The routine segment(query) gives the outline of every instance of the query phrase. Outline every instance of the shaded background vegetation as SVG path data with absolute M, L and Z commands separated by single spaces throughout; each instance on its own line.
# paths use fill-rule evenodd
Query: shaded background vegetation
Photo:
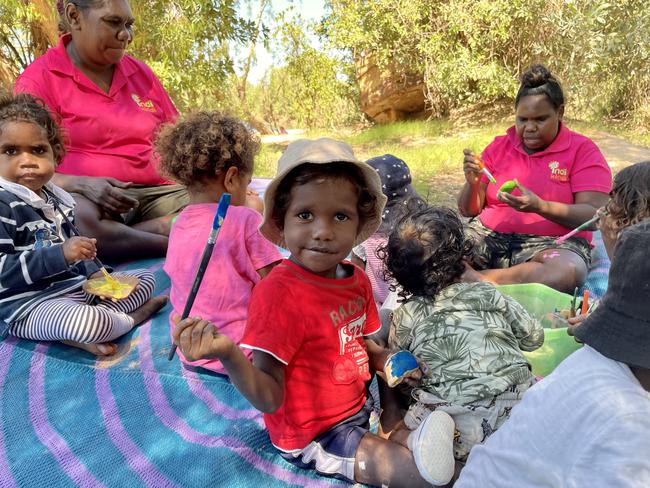
M 305 22 L 299 12 L 309 8 L 310 1 L 294 2 L 294 7 L 279 11 L 272 0 L 235 1 L 231 0 L 130 0 L 137 19 L 134 41 L 129 51 L 152 66 L 181 110 L 196 108 L 225 108 L 249 120 L 254 125 L 276 130 L 282 127 L 333 127 L 362 121 L 355 78 L 355 63 L 369 56 L 379 65 L 423 76 L 428 108 L 433 117 L 455 116 L 475 107 L 511 106 L 520 72 L 532 62 L 544 62 L 562 79 L 569 98 L 568 116 L 590 120 L 617 120 L 643 131 L 650 123 L 650 3 L 644 0 L 382 0 L 367 2 L 352 0 L 326 0 L 326 16 L 319 22 Z M 55 0 L 0 0 L 0 84 L 7 87 L 24 67 L 56 40 Z M 274 60 L 262 80 L 249 80 L 250 69 L 257 61 L 254 47 L 259 44 L 267 45 Z M 253 15 L 241 16 L 245 8 Z

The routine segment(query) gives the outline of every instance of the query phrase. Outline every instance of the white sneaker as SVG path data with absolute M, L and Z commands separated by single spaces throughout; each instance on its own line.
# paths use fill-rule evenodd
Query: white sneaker
M 455 468 L 455 461 L 453 453 L 453 443 L 455 427 L 454 421 L 446 412 L 435 410 L 429 414 L 421 424 L 409 436 L 407 440 L 408 447 L 412 451 L 417 468 L 424 480 L 436 486 L 449 484 L 454 474 Z

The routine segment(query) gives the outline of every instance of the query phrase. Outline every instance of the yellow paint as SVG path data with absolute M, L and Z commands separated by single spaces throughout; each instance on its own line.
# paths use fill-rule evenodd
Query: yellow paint
M 119 280 L 112 277 L 108 279 L 105 277 L 100 277 L 89 280 L 87 284 L 88 292 L 104 297 L 115 299 L 122 299 L 128 297 L 134 287 L 132 284 L 120 282 Z

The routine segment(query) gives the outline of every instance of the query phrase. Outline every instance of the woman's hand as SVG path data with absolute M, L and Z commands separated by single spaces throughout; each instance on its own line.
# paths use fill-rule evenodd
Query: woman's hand
M 482 174 L 482 168 L 478 160 L 470 149 L 465 149 L 464 152 L 463 169 L 466 181 L 469 185 L 473 186 L 477 185 L 480 181 Z
M 61 245 L 66 263 L 69 264 L 79 261 L 93 259 L 96 257 L 96 239 L 80 236 L 73 236 L 67 240 Z
M 201 359 L 220 359 L 231 355 L 235 346 L 231 339 L 224 335 L 220 334 L 214 324 L 206 320 L 196 317 L 189 317 L 179 322 L 180 317 L 176 316 L 172 318 L 176 325 L 173 334 L 174 343 L 179 347 L 188 361 L 195 361 Z
M 521 195 L 514 195 L 510 193 L 498 192 L 497 195 L 498 199 L 508 205 L 512 208 L 520 212 L 533 213 L 537 213 L 541 212 L 545 202 L 533 192 L 525 187 L 515 180 L 516 183 Z
M 138 205 L 138 201 L 125 194 L 122 190 L 130 187 L 133 184 L 129 182 L 123 182 L 111 177 L 83 177 L 83 182 L 78 192 L 100 207 L 112 213 L 125 213 Z

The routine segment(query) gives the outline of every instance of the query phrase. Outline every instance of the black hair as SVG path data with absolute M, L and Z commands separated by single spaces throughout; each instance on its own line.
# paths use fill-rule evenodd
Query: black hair
M 434 299 L 441 290 L 453 283 L 458 281 L 465 270 L 464 260 L 472 258 L 473 242 L 465 237 L 462 222 L 455 211 L 447 207 L 430 206 L 421 199 L 408 201 L 409 212 L 400 219 L 388 237 L 388 242 L 377 250 L 377 255 L 385 264 L 384 278 L 395 292 L 397 283 L 400 287 L 399 294 L 401 298 L 407 300 L 412 297 L 426 297 Z
M 545 95 L 553 107 L 557 110 L 565 103 L 563 91 L 560 83 L 543 64 L 534 64 L 527 69 L 521 76 L 519 89 L 515 99 L 515 109 L 523 97 L 538 95 Z
M 19 94 L 14 96 L 8 95 L 4 95 L 0 96 L 0 133 L 5 122 L 26 122 L 31 123 L 39 127 L 45 131 L 48 142 L 52 148 L 54 160 L 56 164 L 60 163 L 65 153 L 64 140 L 60 129 L 43 102 L 29 94 Z
M 618 172 L 614 179 L 613 189 L 610 193 L 611 199 L 607 206 L 613 229 L 617 234 L 623 229 L 650 217 L 650 161 L 642 161 L 627 167 Z
M 291 190 L 296 186 L 303 185 L 315 180 L 323 179 L 342 179 L 348 181 L 354 185 L 357 191 L 358 200 L 357 209 L 359 216 L 359 229 L 368 221 L 377 217 L 375 207 L 376 197 L 370 190 L 361 170 L 353 164 L 346 162 L 333 162 L 324 164 L 304 163 L 294 168 L 282 179 L 275 193 L 275 200 L 271 217 L 278 229 L 284 229 L 284 219 L 288 208 L 291 202 Z

